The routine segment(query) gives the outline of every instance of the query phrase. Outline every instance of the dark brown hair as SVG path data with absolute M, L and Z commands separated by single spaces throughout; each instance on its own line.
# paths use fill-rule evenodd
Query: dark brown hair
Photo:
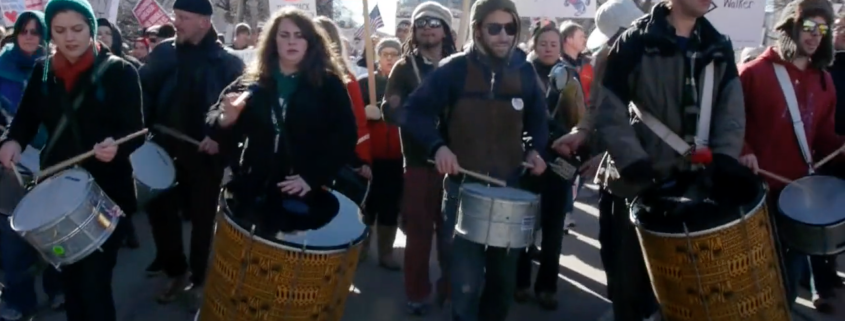
M 259 37 L 257 48 L 257 58 L 250 64 L 245 75 L 245 79 L 265 84 L 273 82 L 273 74 L 278 66 L 279 55 L 277 51 L 277 42 L 276 37 L 281 21 L 287 19 L 294 23 L 300 30 L 302 37 L 307 41 L 307 50 L 298 67 L 299 71 L 312 86 L 318 87 L 322 85 L 324 77 L 328 74 L 338 77 L 345 83 L 349 80 L 344 70 L 342 59 L 331 49 L 332 45 L 329 37 L 323 29 L 317 26 L 305 12 L 292 7 L 286 7 L 277 11 L 268 21 L 269 27 L 263 29 Z
M 342 66 L 346 74 L 352 73 L 352 69 L 348 60 L 346 50 L 341 37 L 339 28 L 333 21 L 326 17 L 322 16 L 313 17 L 314 22 L 324 30 L 331 41 L 332 49 L 342 60 Z

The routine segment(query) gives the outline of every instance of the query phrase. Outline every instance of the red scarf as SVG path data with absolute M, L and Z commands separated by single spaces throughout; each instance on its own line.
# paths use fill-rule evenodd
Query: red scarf
M 54 55 L 53 55 L 50 62 L 57 77 L 63 81 L 67 92 L 71 91 L 82 73 L 86 71 L 93 66 L 95 58 L 94 51 L 89 48 L 75 63 L 71 63 L 58 49 Z M 97 51 L 99 51 L 99 45 L 97 45 Z

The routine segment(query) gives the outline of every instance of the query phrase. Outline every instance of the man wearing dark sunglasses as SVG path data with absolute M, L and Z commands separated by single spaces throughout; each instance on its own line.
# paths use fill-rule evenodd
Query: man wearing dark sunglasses
M 472 44 L 468 50 L 454 55 L 443 61 L 440 65 L 409 98 L 405 105 L 408 114 L 400 121 L 402 131 L 408 133 L 427 150 L 427 157 L 433 157 L 438 171 L 449 176 L 445 181 L 444 214 L 444 229 L 455 228 L 461 185 L 474 182 L 472 177 L 461 175 L 461 170 L 483 173 L 500 180 L 516 183 L 523 172 L 523 163 L 527 163 L 532 175 L 539 176 L 545 171 L 546 165 L 537 149 L 524 150 L 522 140 L 523 130 L 533 139 L 533 146 L 546 146 L 549 136 L 544 95 L 533 68 L 527 61 L 525 52 L 516 49 L 520 22 L 514 2 L 509 0 L 478 0 L 473 4 L 470 16 Z M 497 321 L 506 319 L 516 290 L 515 278 L 518 255 L 524 248 L 502 248 L 469 241 L 473 237 L 460 229 L 454 229 L 450 259 L 452 315 L 454 321 Z
M 742 66 L 739 71 L 745 97 L 746 120 L 745 145 L 741 162 L 755 171 L 767 170 L 791 181 L 810 175 L 810 164 L 835 152 L 845 141 L 835 133 L 836 85 L 826 69 L 834 59 L 834 49 L 831 32 L 834 16 L 832 5 L 827 0 L 799 0 L 788 3 L 773 27 L 778 37 L 776 44 L 769 48 L 756 59 Z M 817 311 L 832 314 L 835 294 L 832 283 L 839 277 L 824 268 L 833 257 L 812 256 L 813 270 L 808 270 L 808 257 L 787 245 L 786 239 L 781 239 L 779 251 L 782 271 L 787 293 L 788 304 L 794 305 L 798 292 L 799 280 L 809 272 L 814 278 L 828 286 L 816 288 L 814 284 L 809 284 Z M 786 184 L 764 176 L 769 186 L 770 208 L 779 208 L 787 214 L 796 210 L 816 211 L 799 208 L 797 203 L 785 208 L 776 203 Z M 818 170 L 823 173 L 842 173 L 844 168 L 836 160 Z M 794 95 L 794 104 L 786 97 Z M 814 207 L 826 205 L 814 203 Z M 845 160 L 841 155 L 839 161 Z

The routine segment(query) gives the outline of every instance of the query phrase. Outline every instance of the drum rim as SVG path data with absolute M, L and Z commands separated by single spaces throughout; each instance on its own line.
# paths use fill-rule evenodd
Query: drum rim
M 788 220 L 795 223 L 810 227 L 819 227 L 826 228 L 842 224 L 845 220 L 845 216 L 837 220 L 824 224 L 809 223 L 801 221 L 784 212 L 782 209 L 781 204 L 782 200 L 784 200 L 784 193 L 787 189 L 800 188 L 792 185 L 801 183 L 799 182 L 812 180 L 820 177 L 837 179 L 842 180 L 834 176 L 826 175 L 809 175 L 811 176 L 806 176 L 793 181 L 793 183 L 787 185 L 781 192 L 778 196 L 777 203 L 777 209 L 778 217 Z
M 255 240 L 269 246 L 281 249 L 287 250 L 321 254 L 331 254 L 344 252 L 363 242 L 367 234 L 367 230 L 365 226 L 360 236 L 347 243 L 331 246 L 320 246 L 301 244 L 279 239 L 271 240 L 266 239 L 254 234 Z M 248 237 L 252 233 L 235 222 L 232 218 L 232 213 L 221 193 L 220 202 L 221 213 L 224 219 L 234 228 Z M 333 192 L 334 196 L 338 196 L 339 192 Z M 309 233 L 309 231 L 305 231 L 304 233 Z M 352 202 L 354 205 L 354 201 L 348 200 Z
M 533 196 L 533 199 L 529 200 L 524 200 L 502 199 L 491 197 L 492 196 L 479 195 L 476 193 L 469 192 L 464 194 L 465 186 L 470 185 L 474 185 L 484 187 L 489 187 L 482 184 L 476 183 L 467 183 L 465 184 L 461 184 L 459 189 L 460 193 L 460 197 L 458 198 L 463 198 L 465 195 L 480 199 L 490 200 L 503 203 L 512 204 L 523 204 L 528 203 L 532 204 L 540 202 L 540 195 L 528 191 L 515 188 L 511 187 L 502 187 L 523 192 Z M 499 188 L 503 188 L 495 186 L 493 187 Z
M 9 223 L 12 230 L 19 233 L 22 232 L 29 232 L 51 227 L 56 225 L 63 217 L 51 219 L 48 224 L 36 228 L 24 230 L 18 229 L 15 223 L 16 214 L 22 209 L 21 205 L 27 197 L 41 185 L 59 178 L 65 173 L 71 171 L 79 171 L 88 176 L 87 185 L 89 188 L 91 183 L 95 183 L 91 174 L 85 169 L 78 167 L 74 167 L 62 171 L 50 177 L 46 180 L 33 187 L 18 203 L 10 217 L 10 221 Z M 73 208 L 78 208 L 88 199 L 80 199 Z
M 138 177 L 135 170 L 133 164 L 133 179 L 138 182 L 139 182 L 150 189 L 155 190 L 166 190 L 173 187 L 176 181 L 176 166 L 171 156 L 161 145 L 157 144 L 151 140 L 146 140 L 136 151 L 141 149 L 146 144 L 152 145 L 151 147 L 159 151 L 164 152 L 164 154 L 168 156 L 164 158 L 166 163 L 173 169 L 173 178 L 170 183 L 170 184 L 165 187 L 154 187 Z M 130 156 L 130 163 L 132 163 L 132 157 L 135 153 L 134 151 Z
M 646 228 L 641 224 L 637 216 L 630 210 L 632 205 L 639 200 L 639 197 L 635 198 L 628 207 L 629 218 L 637 230 L 638 231 L 661 237 L 672 238 L 696 237 L 706 235 L 732 227 L 743 221 L 751 219 L 753 216 L 763 212 L 762 210 L 766 204 L 767 185 L 762 185 L 764 192 L 763 196 L 755 206 L 740 218 L 735 219 L 723 224 L 699 231 L 692 231 L 688 233 L 670 233 L 653 231 Z

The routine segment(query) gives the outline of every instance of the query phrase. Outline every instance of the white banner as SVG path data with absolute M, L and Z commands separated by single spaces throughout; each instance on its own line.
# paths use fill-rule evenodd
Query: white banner
M 230 52 L 236 56 L 237 56 L 243 60 L 245 64 L 249 65 L 253 60 L 257 58 L 257 50 L 254 48 L 248 48 L 250 49 L 236 50 L 231 50 Z
M 521 17 L 529 17 L 533 18 L 542 17 L 548 17 L 550 13 L 554 13 L 554 18 L 562 18 L 566 19 L 581 18 L 594 18 L 597 6 L 597 0 L 520 0 L 515 2 L 518 12 Z
M 271 16 L 275 12 L 284 7 L 288 6 L 292 6 L 304 11 L 313 17 L 317 16 L 316 5 L 316 0 L 268 0 L 269 7 Z
M 763 28 L 765 28 L 765 12 L 766 2 L 757 0 L 713 0 L 710 12 L 706 14 L 706 18 L 722 33 L 730 37 L 733 44 L 734 49 L 740 49 L 746 47 L 758 47 L 762 45 L 763 35 Z

